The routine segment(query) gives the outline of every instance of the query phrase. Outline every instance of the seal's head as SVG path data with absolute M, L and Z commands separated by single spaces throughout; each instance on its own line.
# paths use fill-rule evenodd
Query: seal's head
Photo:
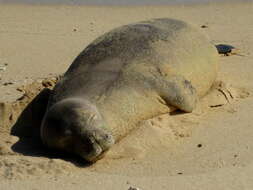
M 103 154 L 107 150 L 114 144 L 114 138 L 108 130 L 104 121 L 95 106 L 91 105 L 90 103 L 78 98 L 70 98 L 61 101 L 51 106 L 44 117 L 41 128 L 41 138 L 44 144 L 49 147 L 77 154 L 86 160 L 93 162 L 99 159 Z

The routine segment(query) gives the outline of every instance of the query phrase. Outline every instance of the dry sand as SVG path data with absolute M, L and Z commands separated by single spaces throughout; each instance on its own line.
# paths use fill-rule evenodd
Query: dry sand
M 0 5 L 0 78 L 0 151 L 0 190 L 11 189 L 89 189 L 127 190 L 130 186 L 137 187 L 143 190 L 164 189 L 173 190 L 198 190 L 253 189 L 253 126 L 252 122 L 253 106 L 253 35 L 253 4 L 240 2 L 236 3 L 216 3 L 201 5 L 155 7 L 151 6 L 143 7 L 90 7 L 56 6 Z M 30 126 L 18 131 L 19 137 L 10 135 L 11 127 L 15 122 L 21 111 L 42 88 L 54 85 L 55 77 L 64 72 L 78 53 L 96 37 L 117 26 L 154 17 L 171 17 L 185 20 L 194 24 L 198 27 L 208 26 L 200 29 L 209 34 L 212 44 L 223 43 L 234 45 L 241 50 L 241 55 L 225 56 L 220 57 L 220 70 L 218 80 L 223 82 L 225 87 L 217 85 L 215 90 L 201 101 L 198 107 L 192 114 L 166 114 L 142 123 L 139 128 L 112 148 L 104 158 L 92 166 L 88 166 L 77 158 L 70 157 L 45 150 L 38 142 L 38 137 L 31 138 L 32 131 L 37 131 Z M 33 118 L 26 118 L 25 122 L 29 122 Z

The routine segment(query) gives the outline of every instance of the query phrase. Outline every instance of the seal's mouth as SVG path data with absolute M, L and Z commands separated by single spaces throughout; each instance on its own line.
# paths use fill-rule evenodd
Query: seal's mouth
M 96 143 L 93 143 L 92 146 L 91 151 L 86 154 L 82 154 L 81 156 L 86 160 L 90 162 L 94 162 L 98 160 L 104 151 L 101 147 L 101 146 Z
M 83 137 L 82 138 L 81 142 L 77 143 L 76 149 L 75 152 L 79 155 L 86 160 L 90 162 L 94 162 L 100 159 L 104 156 L 104 154 L 114 143 L 114 138 L 110 135 L 107 134 L 102 137 L 104 138 L 99 137 L 95 135 Z

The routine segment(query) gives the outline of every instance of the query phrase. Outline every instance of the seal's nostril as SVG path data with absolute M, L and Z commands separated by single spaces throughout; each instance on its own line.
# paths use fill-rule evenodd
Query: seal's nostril
M 86 141 L 87 141 L 91 144 L 92 144 L 96 143 L 96 139 L 92 136 L 91 136 L 89 137 L 88 137 Z

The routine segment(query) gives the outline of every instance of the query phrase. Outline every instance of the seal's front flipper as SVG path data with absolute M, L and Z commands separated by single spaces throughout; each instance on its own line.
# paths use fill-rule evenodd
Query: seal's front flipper
M 192 112 L 196 106 L 198 98 L 197 96 L 196 89 L 192 86 L 191 82 L 185 79 L 184 77 L 180 76 L 174 76 L 167 79 L 162 79 L 158 82 L 161 83 L 157 86 L 159 86 L 158 92 L 159 91 L 161 97 L 165 100 L 167 104 L 171 105 L 183 111 L 188 112 Z

